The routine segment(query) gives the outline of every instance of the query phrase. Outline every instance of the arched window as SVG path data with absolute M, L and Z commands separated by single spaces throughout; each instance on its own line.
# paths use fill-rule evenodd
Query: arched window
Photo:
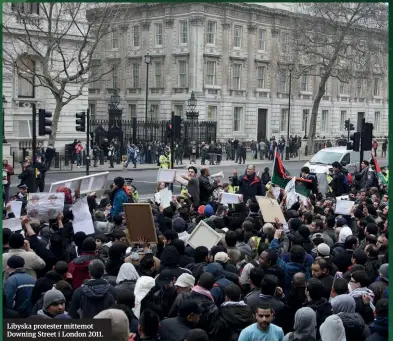
M 27 98 L 35 98 L 35 79 L 34 75 L 36 66 L 34 61 L 31 56 L 23 55 L 18 59 L 17 64 L 18 86 L 18 97 Z

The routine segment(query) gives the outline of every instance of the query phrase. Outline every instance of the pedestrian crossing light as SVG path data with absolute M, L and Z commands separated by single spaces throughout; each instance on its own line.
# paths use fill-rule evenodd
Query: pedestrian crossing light
M 39 121 L 39 127 L 38 125 L 39 131 L 39 136 L 51 135 L 52 133 L 52 122 L 51 118 L 53 113 L 44 109 L 39 109 L 38 115 Z
M 76 131 L 83 132 L 87 131 L 86 130 L 86 113 L 84 112 L 78 112 L 80 113 L 76 113 Z

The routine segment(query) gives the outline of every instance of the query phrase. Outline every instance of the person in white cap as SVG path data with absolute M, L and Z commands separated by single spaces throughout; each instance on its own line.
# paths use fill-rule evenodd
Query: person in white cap
M 186 273 L 182 273 L 177 279 L 175 283 L 176 290 L 178 294 L 191 291 L 195 284 L 195 278 L 191 275 Z

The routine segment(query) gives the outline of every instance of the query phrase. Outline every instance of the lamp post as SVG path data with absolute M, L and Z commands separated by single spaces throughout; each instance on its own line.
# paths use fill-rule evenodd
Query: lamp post
M 186 113 L 187 121 L 188 119 L 191 123 L 191 141 L 195 141 L 194 137 L 195 133 L 196 122 L 197 122 L 199 116 L 199 112 L 196 112 L 195 109 L 197 105 L 197 99 L 196 99 L 193 91 L 192 90 L 190 99 L 188 101 L 188 105 L 191 110 L 187 112 Z
M 149 83 L 148 85 L 149 79 L 149 65 L 151 62 L 151 57 L 149 53 L 149 51 L 144 57 L 144 58 L 146 65 L 146 92 L 145 111 L 145 133 L 144 135 L 145 139 L 145 143 L 147 140 L 147 130 L 148 112 L 148 91 Z
M 303 139 L 307 139 L 307 133 L 308 117 L 308 111 L 306 111 L 304 115 L 305 119 L 305 134 L 303 138 Z
M 2 140 L 3 144 L 8 142 L 7 141 L 5 137 L 5 106 L 7 103 L 7 101 L 4 95 L 2 96 L 3 112 L 3 133 Z
M 154 141 L 153 140 L 153 117 L 154 111 L 152 105 L 149 112 L 150 116 L 150 129 L 151 127 L 150 142 Z
M 289 144 L 289 140 L 290 122 L 291 102 L 291 84 L 292 78 L 293 64 L 289 64 L 288 66 L 289 76 L 289 91 L 288 110 L 287 131 L 286 151 L 286 155 L 285 159 L 288 160 L 290 159 Z

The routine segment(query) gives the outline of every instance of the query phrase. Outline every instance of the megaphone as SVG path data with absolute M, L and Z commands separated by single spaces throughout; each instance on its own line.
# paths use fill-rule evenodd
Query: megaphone
M 220 172 L 216 174 L 211 175 L 212 178 L 224 178 L 224 175 L 222 170 L 221 172 Z

